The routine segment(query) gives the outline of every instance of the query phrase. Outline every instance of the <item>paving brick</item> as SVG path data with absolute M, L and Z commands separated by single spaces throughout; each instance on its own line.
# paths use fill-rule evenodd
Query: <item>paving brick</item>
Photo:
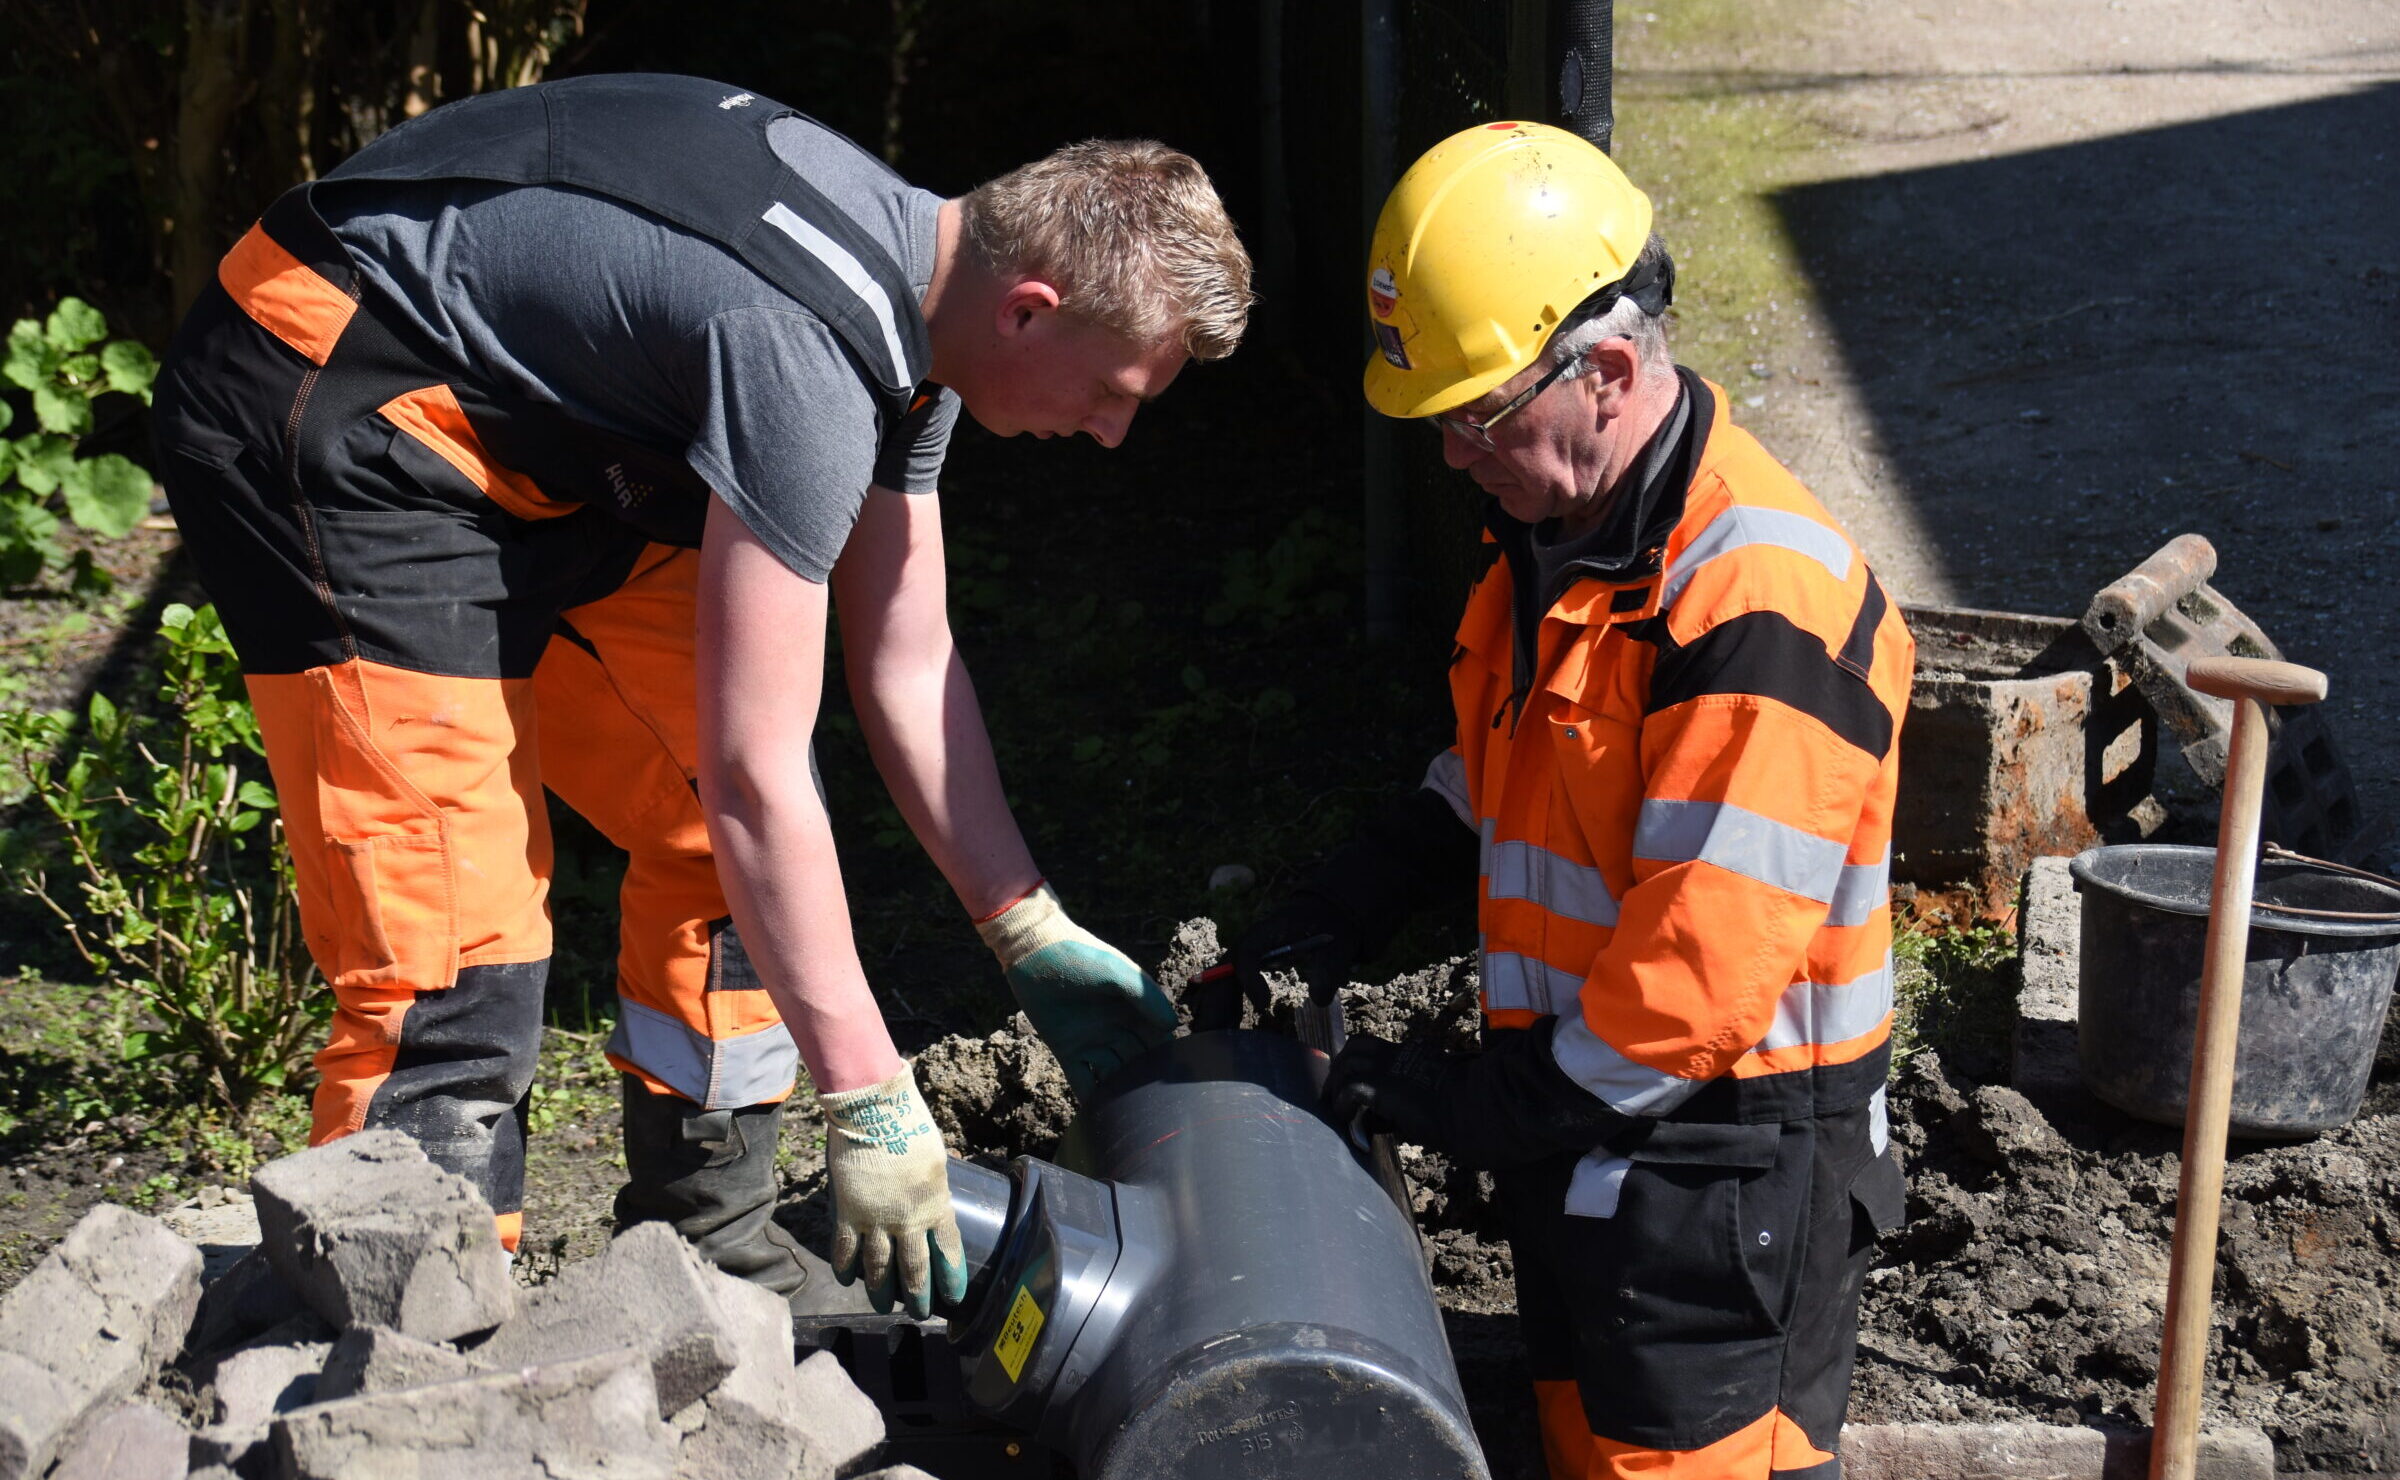
M 770 1290 L 704 1265 L 702 1279 L 740 1355 L 738 1366 L 707 1399 L 703 1419 L 718 1431 L 685 1444 L 684 1470 L 697 1479 L 714 1463 L 724 1475 L 827 1476 L 854 1464 L 881 1443 L 886 1433 L 883 1417 L 830 1353 L 812 1353 L 806 1363 L 796 1365 L 792 1313 L 787 1301 Z M 797 1468 L 772 1468 L 788 1453 Z
M 706 1396 L 738 1368 L 744 1342 L 757 1343 L 755 1319 L 738 1304 L 732 1317 L 716 1287 L 719 1275 L 664 1223 L 645 1223 L 615 1238 L 601 1258 L 567 1269 L 555 1280 L 528 1293 L 517 1316 L 472 1350 L 476 1360 L 496 1367 L 560 1361 L 629 1346 L 641 1349 L 650 1358 L 662 1419 Z
M 181 1423 L 161 1410 L 145 1403 L 124 1404 L 95 1420 L 67 1451 L 49 1480 L 187 1480 L 189 1436 Z
M 350 1396 L 402 1390 L 466 1378 L 487 1370 L 487 1365 L 442 1345 L 420 1341 L 383 1327 L 353 1327 L 334 1342 L 315 1388 L 320 1402 Z
M 330 1350 L 328 1343 L 317 1342 L 291 1346 L 262 1345 L 236 1352 L 217 1365 L 214 1381 L 218 1423 L 263 1426 L 274 1415 L 315 1402 L 318 1377 Z
M 0 1303 L 0 1357 L 12 1359 L 0 1364 L 0 1480 L 39 1475 L 84 1421 L 129 1397 L 181 1348 L 199 1300 L 200 1252 L 152 1219 L 113 1204 L 96 1206 Z
M 394 1130 L 367 1131 L 267 1164 L 253 1178 L 264 1251 L 276 1270 L 321 1316 L 338 1327 L 378 1323 L 424 1340 L 448 1340 L 493 1328 L 510 1317 L 515 1291 L 488 1204 L 467 1180 L 434 1166 L 412 1139 Z
M 805 1427 L 833 1470 L 846 1470 L 881 1444 L 885 1436 L 884 1416 L 850 1378 L 832 1353 L 819 1351 L 798 1364 L 786 1392 L 782 1414 Z
M 205 1285 L 185 1351 L 192 1359 L 203 1360 L 239 1346 L 302 1315 L 321 1320 L 288 1282 L 276 1271 L 264 1253 L 255 1248 L 228 1267 L 217 1279 Z
M 85 1408 L 81 1393 L 40 1365 L 10 1352 L 0 1351 L 0 1480 L 24 1480 L 42 1473 Z
M 784 1416 L 761 1409 L 720 1389 L 702 1401 L 702 1421 L 683 1438 L 674 1480 L 719 1480 L 737 1475 L 745 1480 L 831 1480 L 837 1471 L 808 1431 Z
M 436 1385 L 347 1398 L 298 1410 L 275 1420 L 273 1441 L 278 1474 L 285 1480 L 364 1480 L 385 1475 L 471 1476 L 478 1480 L 548 1480 L 571 1475 L 605 1475 L 611 1480 L 669 1480 L 676 1462 L 675 1434 L 658 1418 L 656 1391 L 644 1353 L 624 1350 L 578 1360 L 493 1373 Z
M 790 1306 L 786 1299 L 771 1290 L 704 1265 L 703 1283 L 738 1357 L 735 1369 L 725 1380 L 723 1391 L 767 1412 L 780 1410 L 795 1366 L 795 1344 Z
M 2141 1480 L 2147 1473 L 2148 1433 L 2032 1424 L 1921 1424 L 1851 1425 L 1843 1431 L 1841 1461 L 1845 1480 Z M 2204 1430 L 2196 1473 L 2200 1480 L 2273 1480 L 2273 1447 L 2257 1429 Z
M 2027 870 L 2020 930 L 2020 987 L 2012 1053 L 2011 1084 L 2039 1104 L 2082 1093 L 2077 1037 L 2081 920 L 2080 903 L 2065 858 L 2036 858 Z

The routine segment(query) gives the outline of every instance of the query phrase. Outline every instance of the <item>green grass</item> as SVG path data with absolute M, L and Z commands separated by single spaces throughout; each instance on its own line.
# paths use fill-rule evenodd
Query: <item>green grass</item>
M 1659 230 L 1679 264 L 1671 331 L 1677 360 L 1729 386 L 1754 362 L 1771 363 L 1776 347 L 1805 326 L 1815 292 L 1771 198 L 1777 190 L 1809 179 L 1818 130 L 1783 91 L 1760 87 L 1753 78 L 1711 75 L 1674 66 L 1672 59 L 1695 50 L 1731 50 L 1724 43 L 1758 28 L 1756 13 L 1738 0 L 1687 0 L 1657 7 L 1656 18 L 1621 39 L 1614 157 L 1653 201 Z

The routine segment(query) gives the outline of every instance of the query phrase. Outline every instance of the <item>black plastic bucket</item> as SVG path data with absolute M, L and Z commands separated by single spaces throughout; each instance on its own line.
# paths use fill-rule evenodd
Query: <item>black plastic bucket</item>
M 2400 891 L 2374 881 L 2288 860 L 2259 864 L 2247 948 L 2230 1126 L 2234 1136 L 2283 1139 L 2331 1129 L 2354 1117 L 2364 1096 L 2400 963 L 2400 920 L 2341 920 L 2280 913 L 2263 905 L 2353 913 L 2400 913 Z M 2079 1056 L 2084 1083 L 2098 1098 L 2142 1119 L 2181 1126 L 2186 1106 L 2215 849 L 2205 847 L 2140 844 L 2094 848 L 2073 859 L 2070 868 L 2083 903 L 2079 989 Z

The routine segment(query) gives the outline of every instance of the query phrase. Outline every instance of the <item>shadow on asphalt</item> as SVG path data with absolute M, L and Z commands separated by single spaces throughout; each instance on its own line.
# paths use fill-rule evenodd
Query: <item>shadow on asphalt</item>
M 2076 614 L 2091 592 L 2178 532 L 2197 528 L 2219 544 L 2223 589 L 2307 657 L 2326 662 L 2358 638 L 2384 653 L 2400 646 L 2400 624 L 2385 601 L 2355 631 L 2329 619 L 2340 586 L 2388 572 L 2400 493 L 2388 456 L 2400 432 L 2393 349 L 2400 340 L 2400 85 L 2382 83 L 2347 95 L 1990 159 L 1794 188 L 1773 198 L 1912 505 L 1962 602 Z

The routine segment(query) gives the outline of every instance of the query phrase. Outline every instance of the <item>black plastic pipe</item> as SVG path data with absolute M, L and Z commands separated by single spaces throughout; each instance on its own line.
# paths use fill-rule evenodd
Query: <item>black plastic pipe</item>
M 951 1323 L 975 1405 L 1070 1456 L 1082 1480 L 1237 1477 L 1253 1480 L 1487 1480 L 1413 1224 L 1380 1175 L 1372 1151 L 1360 1151 L 1315 1111 L 1326 1060 L 1288 1037 L 1262 1032 L 1215 1032 L 1178 1039 L 1126 1069 L 1070 1131 L 1058 1166 L 1024 1157 L 1012 1166 L 1006 1210 L 994 1231 L 992 1173 L 953 1174 L 954 1197 L 973 1268 L 969 1300 Z

